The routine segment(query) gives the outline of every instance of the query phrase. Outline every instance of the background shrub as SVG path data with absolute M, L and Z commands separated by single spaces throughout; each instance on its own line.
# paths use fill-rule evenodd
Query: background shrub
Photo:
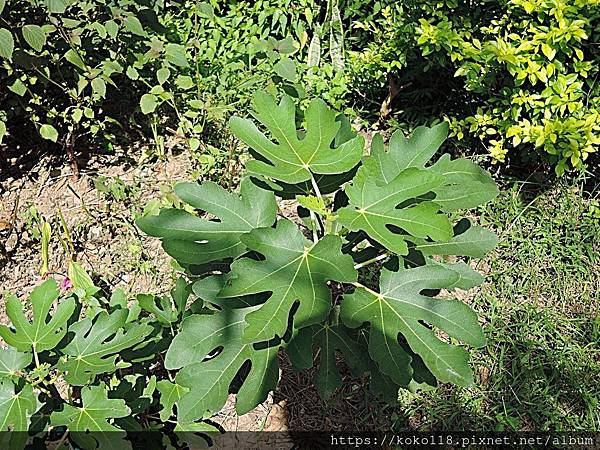
M 351 67 L 356 79 L 381 85 L 390 73 L 395 75 L 393 90 L 404 90 L 399 98 L 412 105 L 404 114 L 406 120 L 420 120 L 445 114 L 457 139 L 478 138 L 495 161 L 503 162 L 511 149 L 526 162 L 541 156 L 553 165 L 559 175 L 570 167 L 583 168 L 584 162 L 600 143 L 598 70 L 600 55 L 596 46 L 600 13 L 599 1 L 521 0 L 480 2 L 476 5 L 450 0 L 398 5 L 393 2 L 374 2 L 368 19 L 354 23 L 362 35 L 351 52 Z

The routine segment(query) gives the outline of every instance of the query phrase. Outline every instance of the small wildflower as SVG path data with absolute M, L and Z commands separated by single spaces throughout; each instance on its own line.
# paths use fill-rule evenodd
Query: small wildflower
M 60 284 L 60 288 L 62 292 L 67 291 L 73 288 L 73 284 L 71 280 L 67 277 L 65 277 Z

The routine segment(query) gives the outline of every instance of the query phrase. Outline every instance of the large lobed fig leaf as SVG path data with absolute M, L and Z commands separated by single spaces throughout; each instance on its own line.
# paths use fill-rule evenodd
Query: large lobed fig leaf
M 178 387 L 177 391 L 174 386 L 161 386 L 164 408 L 169 409 L 176 403 L 179 423 L 189 423 L 215 413 L 225 404 L 234 378 L 249 364 L 249 370 L 238 393 L 236 408 L 239 415 L 244 414 L 266 399 L 268 392 L 276 387 L 278 376 L 277 354 L 279 346 L 266 343 L 261 345 L 245 342 L 242 338 L 246 317 L 254 308 L 225 309 L 213 315 L 191 315 L 185 319 L 179 332 L 172 342 L 165 357 L 165 367 L 170 370 L 180 369 L 175 380 Z M 220 350 L 215 356 L 215 350 Z
M 327 235 L 315 244 L 304 237 L 296 225 L 288 220 L 280 220 L 275 228 L 265 228 L 257 229 L 241 237 L 247 247 L 264 255 L 265 259 L 259 261 L 248 258 L 237 259 L 232 265 L 232 270 L 226 285 L 218 296 L 223 298 L 243 296 L 260 293 L 271 293 L 270 297 L 255 311 L 250 312 L 246 318 L 248 325 L 244 333 L 244 339 L 249 342 L 266 341 L 276 336 L 283 337 L 287 329 L 291 309 L 295 303 L 299 303 L 294 319 L 294 327 L 300 328 L 321 322 L 327 317 L 331 307 L 331 293 L 327 281 L 333 281 L 350 283 L 356 281 L 357 275 L 351 256 L 341 253 L 342 240 L 337 236 Z
M 370 155 L 363 160 L 363 164 L 350 184 L 345 189 L 349 199 L 349 205 L 339 210 L 339 222 L 352 231 L 362 230 L 371 238 L 392 252 L 401 255 L 406 255 L 409 250 L 408 240 L 426 255 L 441 254 L 479 256 L 492 249 L 496 242 L 493 234 L 475 226 L 462 237 L 455 236 L 450 221 L 444 213 L 474 207 L 493 199 L 498 193 L 498 189 L 489 175 L 477 165 L 464 158 L 452 160 L 449 155 L 443 155 L 435 164 L 427 165 L 447 136 L 447 124 L 440 124 L 431 128 L 418 127 L 409 139 L 399 131 L 393 133 L 387 151 L 379 134 L 374 137 Z
M 200 217 L 180 209 L 171 208 L 162 210 L 158 216 L 148 216 L 137 221 L 138 226 L 149 235 L 162 238 L 165 251 L 180 263 L 199 265 L 228 258 L 234 258 L 246 252 L 246 247 L 240 240 L 240 236 L 255 228 L 271 226 L 275 222 L 277 208 L 274 194 L 256 187 L 248 178 L 242 181 L 239 195 L 227 191 L 213 182 L 206 182 L 200 185 L 193 183 L 179 183 L 175 188 L 176 193 L 185 203 L 214 216 L 219 220 Z
M 336 121 L 336 113 L 326 105 L 323 100 L 315 99 L 309 104 L 304 117 L 306 126 L 302 133 L 297 130 L 296 121 L 296 107 L 291 97 L 284 95 L 279 104 L 274 97 L 264 92 L 258 92 L 253 99 L 254 116 L 270 133 L 276 143 L 267 138 L 251 120 L 235 117 L 230 120 L 230 127 L 236 136 L 250 147 L 262 160 L 252 160 L 247 163 L 247 168 L 250 173 L 261 175 L 271 179 L 290 184 L 297 184 L 310 180 L 313 174 L 340 174 L 348 171 L 358 164 L 363 154 L 364 138 L 358 135 L 334 147 L 339 130 L 342 125 L 340 121 Z
M 67 323 L 75 308 L 75 302 L 73 298 L 63 299 L 58 305 L 54 314 L 50 317 L 50 311 L 54 302 L 58 299 L 60 292 L 55 280 L 49 279 L 33 290 L 29 298 L 31 304 L 32 316 L 31 323 L 24 313 L 21 304 L 17 298 L 13 296 L 9 297 L 6 306 L 6 312 L 14 327 L 14 331 L 4 325 L 0 325 L 0 336 L 11 346 L 20 351 L 29 351 L 34 350 L 38 352 L 54 349 L 67 333 Z
M 347 326 L 356 327 L 366 322 L 370 323 L 369 353 L 378 364 L 382 372 L 398 384 L 405 386 L 412 376 L 411 357 L 400 345 L 399 338 L 405 339 L 411 350 L 422 358 L 425 365 L 439 380 L 465 386 L 471 385 L 473 378 L 468 363 L 469 353 L 463 348 L 439 339 L 432 327 L 436 327 L 456 339 L 476 347 L 485 346 L 485 339 L 475 313 L 466 305 L 457 300 L 443 300 L 421 295 L 422 290 L 460 287 L 466 289 L 473 287 L 473 280 L 463 277 L 463 273 L 445 265 L 437 264 L 392 272 L 386 269 L 382 269 L 379 293 L 363 287 L 357 288 L 353 294 L 345 295 L 341 310 L 341 319 Z
M 69 404 L 65 404 L 62 411 L 53 411 L 50 417 L 50 425 L 55 426 L 66 426 L 72 439 L 83 448 L 106 450 L 115 449 L 120 450 L 131 449 L 131 445 L 123 439 L 127 434 L 114 425 L 114 419 L 130 416 L 131 411 L 123 399 L 112 399 L 108 397 L 108 392 L 105 385 L 101 384 L 82 388 L 81 393 L 82 406 L 73 406 Z
M 59 363 L 59 369 L 66 372 L 65 381 L 77 386 L 85 385 L 95 376 L 102 373 L 115 371 L 116 367 L 115 362 L 120 352 L 138 345 L 144 342 L 145 337 L 149 335 L 154 329 L 151 325 L 141 323 L 127 324 L 128 310 L 119 309 L 111 313 L 101 312 L 94 317 L 88 317 L 70 326 L 68 331 L 74 335 L 73 339 L 63 350 L 64 356 Z

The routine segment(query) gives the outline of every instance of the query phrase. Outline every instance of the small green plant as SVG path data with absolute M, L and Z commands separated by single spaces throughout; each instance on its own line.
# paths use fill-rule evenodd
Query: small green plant
M 452 159 L 446 154 L 431 162 L 447 135 L 447 124 L 418 128 L 409 139 L 396 131 L 386 149 L 381 135 L 374 138 L 369 155 L 364 156 L 364 138 L 356 135 L 343 115 L 336 114 L 321 99 L 313 100 L 300 118 L 292 98 L 285 95 L 279 103 L 268 93 L 259 92 L 253 100 L 254 114 L 262 129 L 249 119 L 234 117 L 229 123 L 234 134 L 249 147 L 255 158 L 247 163 L 248 176 L 242 180 L 239 194 L 227 191 L 213 182 L 177 184 L 174 190 L 181 200 L 202 214 L 183 209 L 167 208 L 137 221 L 142 231 L 161 238 L 163 247 L 186 270 L 201 309 L 187 309 L 188 317 L 173 326 L 175 336 L 166 352 L 165 368 L 176 373 L 173 386 L 178 422 L 190 423 L 218 412 L 231 392 L 237 392 L 236 412 L 243 414 L 262 402 L 278 382 L 278 353 L 283 348 L 297 371 L 318 365 L 314 382 L 322 397 L 330 397 L 342 381 L 336 363 L 336 352 L 341 352 L 354 375 L 370 374 L 372 390 L 395 402 L 399 388 L 415 389 L 438 380 L 468 387 L 473 381 L 468 352 L 459 342 L 475 347 L 486 345 L 484 336 L 474 311 L 458 300 L 435 298 L 440 290 L 469 289 L 483 281 L 467 262 L 469 258 L 480 258 L 497 244 L 495 234 L 460 217 L 457 212 L 484 204 L 499 193 L 489 174 L 467 159 Z M 278 216 L 276 197 L 297 200 L 299 220 Z M 361 282 L 367 276 L 373 283 Z
M 0 438 L 2 448 L 19 449 L 56 444 L 58 449 L 62 443 L 81 449 L 140 448 L 136 437 L 126 433 L 143 431 L 160 434 L 159 441 L 180 448 L 186 442 L 202 440 L 202 436 L 182 433 L 184 429 L 172 419 L 174 399 L 178 399 L 179 388 L 170 381 L 172 375 L 161 366 L 161 355 L 172 340 L 172 331 L 186 314 L 185 309 L 190 293 L 185 281 L 179 279 L 170 296 L 159 297 L 140 295 L 130 301 L 121 290 L 115 290 L 107 299 L 77 263 L 70 263 L 69 276 L 60 285 L 51 278 L 34 289 L 24 306 L 15 296 L 9 296 L 6 301 L 6 309 L 11 325 L 0 325 L 0 336 L 9 347 L 0 351 L 0 431 L 4 432 Z M 217 431 L 207 423 L 187 425 L 186 431 Z

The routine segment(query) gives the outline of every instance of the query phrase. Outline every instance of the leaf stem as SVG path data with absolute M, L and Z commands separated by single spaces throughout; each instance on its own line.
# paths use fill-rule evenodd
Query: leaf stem
M 39 370 L 40 364 L 39 357 L 37 352 L 36 349 L 36 345 L 32 345 L 32 346 L 34 357 L 36 368 L 38 368 Z
M 356 287 L 359 288 L 363 289 L 375 296 L 379 297 L 381 294 L 377 292 L 358 282 L 352 282 L 351 284 Z
M 317 183 L 313 175 L 311 173 L 311 181 L 315 194 L 318 198 L 322 198 L 322 195 L 319 188 Z
M 317 230 L 318 224 L 316 214 L 311 210 L 310 209 L 310 214 L 312 225 L 313 240 L 315 243 L 318 242 L 318 235 Z
M 359 269 L 371 264 L 382 260 L 390 256 L 389 253 L 386 252 L 382 254 L 361 263 L 354 265 L 354 269 L 358 270 Z

